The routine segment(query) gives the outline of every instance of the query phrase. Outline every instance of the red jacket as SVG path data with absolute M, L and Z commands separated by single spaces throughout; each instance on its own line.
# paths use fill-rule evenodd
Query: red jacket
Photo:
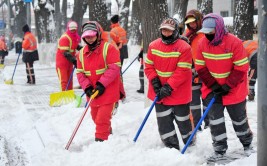
M 247 54 L 242 44 L 242 41 L 233 35 L 229 33 L 223 37 L 222 42 L 218 46 L 214 46 L 209 44 L 209 40 L 205 37 L 200 40 L 197 55 L 196 64 L 195 62 L 197 71 L 205 67 L 207 67 L 211 75 L 215 78 L 217 82 L 221 85 L 225 84 L 228 77 L 233 69 L 238 70 L 243 72 L 247 72 L 249 67 L 248 61 Z M 240 83 L 235 87 L 230 90 L 229 94 L 223 97 L 223 104 L 226 105 L 235 104 L 244 101 L 248 93 L 247 82 L 247 74 L 244 75 Z M 202 96 L 205 100 L 206 97 L 211 91 L 203 82 L 202 90 Z
M 192 59 L 191 48 L 189 44 L 179 38 L 175 43 L 167 45 L 163 43 L 161 38 L 160 38 L 150 43 L 148 50 L 147 56 L 145 62 L 145 73 L 149 81 L 148 94 L 148 99 L 154 100 L 156 95 L 150 81 L 156 77 L 160 77 L 159 78 L 163 86 L 166 82 L 170 85 L 173 90 L 171 95 L 163 99 L 159 102 L 165 105 L 172 105 L 185 104 L 190 102 L 192 97 L 191 85 L 192 75 L 191 69 L 192 63 Z
M 68 51 L 72 53 L 73 56 L 75 56 L 76 49 L 80 41 L 80 39 L 76 39 L 76 36 L 75 38 L 68 34 L 69 33 L 64 33 L 60 38 L 58 42 L 58 46 L 56 56 L 56 66 L 65 66 L 67 65 L 72 67 L 73 65 L 72 63 L 67 60 L 64 56 L 64 52 Z
M 96 87 L 96 82 L 100 82 L 104 85 L 105 89 L 104 93 L 100 96 L 94 99 L 91 104 L 93 106 L 108 104 L 118 102 L 120 95 L 120 69 L 121 65 L 120 61 L 119 52 L 115 47 L 110 44 L 106 42 L 101 41 L 101 44 L 91 53 L 88 45 L 84 46 L 80 51 L 79 55 L 77 58 L 77 77 L 80 84 L 83 90 L 90 86 Z
M 114 42 L 115 41 L 118 45 L 118 43 L 122 43 L 123 45 L 127 44 L 128 40 L 127 39 L 127 33 L 124 28 L 121 27 L 119 23 L 115 23 L 117 24 L 112 24 L 111 27 L 111 29 L 112 27 L 111 32 L 115 34 Z
M 30 32 L 26 32 L 24 35 L 24 39 L 22 43 L 22 47 L 24 50 L 24 52 L 32 52 L 36 50 L 37 50 L 37 43 L 36 39 L 32 33 Z

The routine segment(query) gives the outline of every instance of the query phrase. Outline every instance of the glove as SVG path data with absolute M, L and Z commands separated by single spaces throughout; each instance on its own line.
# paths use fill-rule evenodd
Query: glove
M 80 45 L 78 45 L 76 49 L 79 51 L 84 47 Z
M 140 59 L 143 59 L 143 51 L 142 49 L 138 55 L 138 61 L 140 61 Z
M 97 96 L 97 97 L 102 95 L 104 93 L 105 89 L 105 88 L 102 83 L 98 82 L 97 81 L 95 91 L 99 90 L 97 91 L 99 92 Z
M 77 61 L 76 58 L 74 62 L 73 60 L 73 64 L 76 69 L 77 69 Z
M 92 97 L 90 96 L 94 94 L 94 90 L 93 86 L 89 86 L 89 87 L 85 89 L 85 92 L 88 97 Z
M 162 86 L 160 81 L 158 77 L 155 77 L 155 78 L 151 80 L 151 81 L 154 91 L 158 97 L 160 94 L 160 90 Z
M 170 96 L 173 90 L 170 85 L 166 83 L 160 90 L 160 95 L 158 97 L 158 101 L 159 101 L 168 96 Z
M 217 89 L 213 91 L 214 94 L 224 96 L 228 94 L 231 88 L 229 88 L 231 87 L 226 84 L 223 85 L 219 87 L 221 88 L 217 88 Z

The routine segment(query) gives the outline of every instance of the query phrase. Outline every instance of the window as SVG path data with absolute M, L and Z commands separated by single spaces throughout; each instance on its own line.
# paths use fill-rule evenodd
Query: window
M 228 17 L 229 16 L 229 12 L 227 11 L 221 11 L 220 14 L 222 17 Z

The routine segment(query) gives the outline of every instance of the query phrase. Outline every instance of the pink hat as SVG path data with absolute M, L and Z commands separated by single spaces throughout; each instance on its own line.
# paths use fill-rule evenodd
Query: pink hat
M 88 30 L 84 32 L 83 31 L 82 38 L 89 37 L 93 37 L 97 35 L 97 32 L 93 30 Z

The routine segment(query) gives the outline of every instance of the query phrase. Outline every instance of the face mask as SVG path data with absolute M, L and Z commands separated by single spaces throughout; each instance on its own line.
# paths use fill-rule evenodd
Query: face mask
M 212 41 L 214 39 L 215 35 L 216 34 L 205 34 L 206 38 L 210 41 Z

